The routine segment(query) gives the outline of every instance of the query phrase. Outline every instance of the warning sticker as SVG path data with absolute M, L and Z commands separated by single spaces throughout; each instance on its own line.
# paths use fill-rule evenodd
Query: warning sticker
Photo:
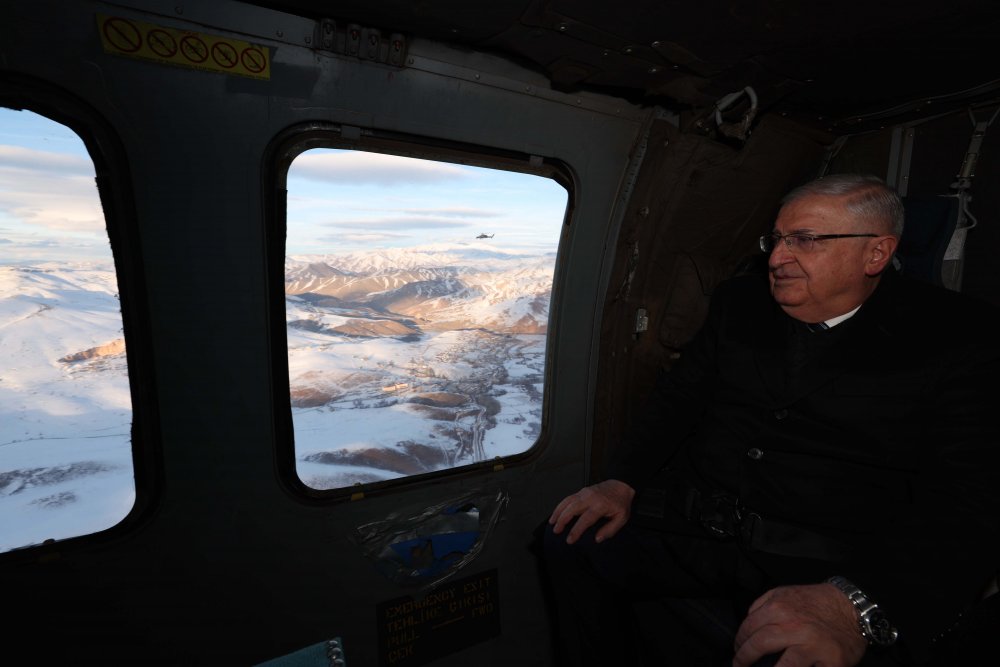
M 380 667 L 417 667 L 459 650 L 501 635 L 498 569 L 490 570 L 442 585 L 418 599 L 408 595 L 377 604 L 377 622 Z
M 270 51 L 268 47 L 230 38 L 192 31 L 180 30 L 129 19 L 98 14 L 97 19 L 99 33 L 105 53 L 214 72 L 267 80 L 270 78 Z

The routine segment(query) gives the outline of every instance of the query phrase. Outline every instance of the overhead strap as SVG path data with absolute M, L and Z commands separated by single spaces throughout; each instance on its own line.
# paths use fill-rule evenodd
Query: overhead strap
M 950 186 L 954 192 L 945 196 L 957 198 L 958 203 L 957 210 L 958 220 L 944 255 L 944 272 L 942 278 L 945 286 L 956 291 L 961 288 L 963 256 L 968 231 L 979 223 L 968 208 L 972 199 L 971 188 L 976 165 L 987 129 L 1000 114 L 1000 105 L 988 120 L 977 120 L 971 107 L 968 112 L 973 128 L 970 143 L 955 182 Z
M 743 141 L 747 140 L 750 130 L 750 126 L 757 112 L 758 100 L 756 93 L 752 87 L 748 86 L 741 90 L 728 94 L 716 102 L 714 114 L 715 120 L 721 133 L 727 136 Z M 722 112 L 728 108 L 745 93 L 749 99 L 750 105 L 747 111 L 740 120 L 730 123 L 723 122 Z

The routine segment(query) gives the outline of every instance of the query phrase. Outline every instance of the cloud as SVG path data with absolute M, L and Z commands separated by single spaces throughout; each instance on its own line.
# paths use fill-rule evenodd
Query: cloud
M 65 153 L 58 153 L 43 151 L 8 145 L 0 145 L 0 168 L 8 168 L 29 171 L 41 172 L 47 175 L 56 174 L 83 176 L 94 178 L 95 172 L 93 164 L 89 158 Z
M 450 208 L 426 209 L 402 209 L 402 212 L 419 215 L 435 215 L 453 217 L 478 218 L 490 218 L 501 217 L 502 214 L 498 212 L 464 207 L 448 207 Z
M 58 248 L 62 245 L 59 240 L 52 238 L 43 238 L 29 237 L 22 241 L 16 241 L 19 250 L 38 249 L 46 250 L 51 249 Z
M 56 261 L 111 262 L 110 246 L 107 240 L 80 238 L 67 239 L 63 238 L 42 238 L 29 236 L 21 240 L 15 238 L 12 246 L 4 246 L 4 253 L 11 253 L 4 258 L 5 264 L 18 265 Z
M 5 146 L 0 147 L 5 150 L 0 159 L 0 219 L 8 229 L 13 229 L 20 233 L 41 228 L 51 232 L 105 235 L 106 224 L 94 178 L 93 166 L 87 161 L 72 155 L 62 155 Z M 26 166 L 20 163 L 38 158 L 35 162 Z M 88 169 L 81 169 L 80 160 L 87 163 Z
M 412 184 L 431 184 L 463 179 L 469 175 L 460 166 L 445 163 L 368 152 L 307 152 L 295 159 L 289 170 L 289 179 L 302 178 L 310 180 L 341 184 L 386 186 Z
M 391 216 L 401 214 L 424 217 L 481 219 L 504 217 L 510 213 L 506 211 L 499 211 L 482 208 L 455 206 L 397 207 L 387 206 L 385 201 L 375 201 L 369 196 L 348 199 L 341 197 L 310 196 L 289 194 L 287 202 L 290 218 L 318 213 L 327 214 L 332 211 L 337 211 L 339 215 L 348 215 L 355 214 Z M 422 195 L 432 203 L 454 197 L 454 193 L 431 192 Z
M 469 227 L 468 223 L 459 220 L 429 216 L 401 216 L 399 217 L 388 217 L 363 220 L 339 220 L 326 223 L 328 227 L 371 230 L 428 229 L 457 228 Z
M 47 195 L 21 192 L 0 192 L 0 216 L 5 217 L 21 224 L 24 230 L 39 228 L 52 232 L 106 235 L 106 223 L 95 191 L 88 196 L 76 196 L 65 191 L 55 190 Z
M 409 235 L 388 233 L 354 233 L 348 232 L 341 234 L 333 234 L 320 237 L 316 240 L 321 243 L 341 243 L 346 242 L 366 244 L 376 244 L 411 238 Z

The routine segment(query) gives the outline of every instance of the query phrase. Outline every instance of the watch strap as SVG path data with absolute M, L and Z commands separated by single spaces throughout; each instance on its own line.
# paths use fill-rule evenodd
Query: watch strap
M 872 617 L 881 613 L 879 606 L 859 588 L 846 578 L 838 575 L 829 578 L 827 582 L 833 585 L 845 595 L 855 608 L 858 614 L 858 624 L 861 635 L 869 645 L 877 645 L 884 646 L 894 643 L 898 634 L 895 628 L 890 627 L 884 619 L 882 621 L 888 629 L 888 634 L 884 637 L 880 636 L 876 637 L 872 630 Z

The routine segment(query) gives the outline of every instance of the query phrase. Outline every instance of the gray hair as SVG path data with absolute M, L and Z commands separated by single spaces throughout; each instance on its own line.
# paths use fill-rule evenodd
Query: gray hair
M 846 197 L 845 206 L 857 219 L 884 226 L 893 235 L 899 238 L 902 234 L 904 221 L 904 210 L 902 201 L 898 194 L 881 179 L 873 175 L 853 174 L 846 173 L 823 176 L 796 188 L 786 195 L 781 202 L 782 206 L 805 197 L 815 195 Z

